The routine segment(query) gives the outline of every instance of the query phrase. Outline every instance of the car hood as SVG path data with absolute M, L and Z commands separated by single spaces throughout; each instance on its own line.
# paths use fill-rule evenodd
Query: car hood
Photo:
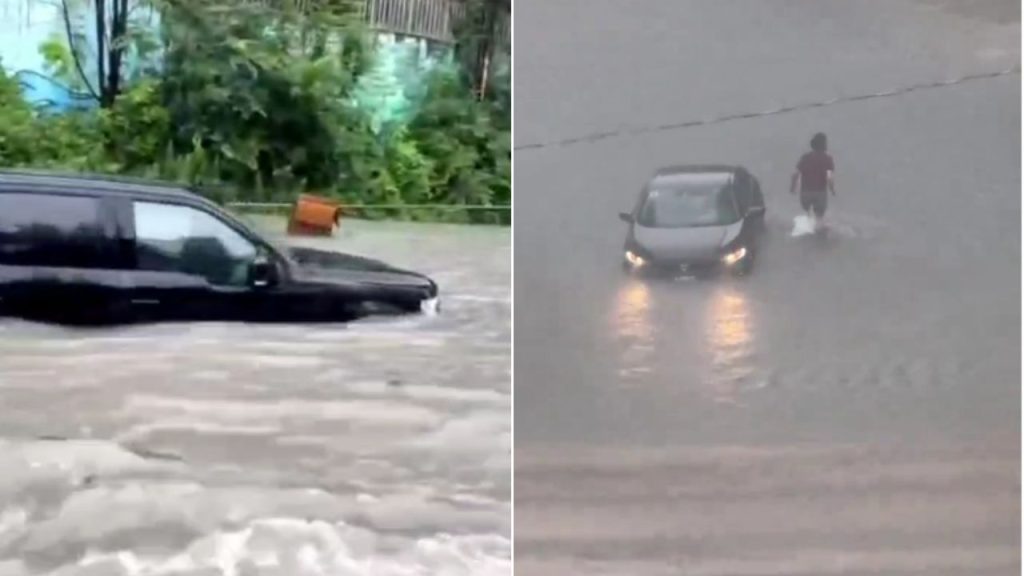
M 636 244 L 652 258 L 664 260 L 676 260 L 714 258 L 719 254 L 721 249 L 738 236 L 741 227 L 740 223 L 730 225 L 681 228 L 653 228 L 634 226 L 633 237 Z
M 422 274 L 393 266 L 378 260 L 347 254 L 300 247 L 287 248 L 287 255 L 292 265 L 294 280 L 301 282 L 310 282 L 331 284 L 362 285 L 426 290 L 430 297 L 437 294 L 437 286 L 430 278 Z

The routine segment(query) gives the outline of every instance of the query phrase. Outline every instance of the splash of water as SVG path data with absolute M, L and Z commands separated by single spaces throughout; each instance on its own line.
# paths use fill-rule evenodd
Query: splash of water
M 388 576 L 476 576 L 506 575 L 511 571 L 510 542 L 506 537 L 494 534 L 461 535 L 441 534 L 415 539 L 389 537 L 369 530 L 345 524 L 285 517 L 269 517 L 255 520 L 233 531 L 218 531 L 196 539 L 177 553 L 161 554 L 128 550 L 89 550 L 82 556 L 60 567 L 56 572 L 63 575 L 92 574 L 164 576 L 188 574 L 263 575 L 321 576 L 334 574 Z M 13 574 L 31 574 L 30 569 L 19 560 L 6 562 L 6 568 L 14 570 Z M 4 573 L 5 561 L 0 561 L 0 573 Z
M 800 237 L 814 234 L 818 227 L 817 219 L 812 216 L 806 214 L 802 214 L 794 217 L 793 228 L 791 233 L 791 237 Z

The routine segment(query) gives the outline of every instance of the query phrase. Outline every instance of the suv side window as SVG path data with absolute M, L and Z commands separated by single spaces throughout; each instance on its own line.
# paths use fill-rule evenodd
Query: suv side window
M 187 206 L 150 202 L 134 201 L 133 206 L 136 242 L 136 256 L 137 268 L 141 270 L 182 273 L 204 277 L 211 284 L 223 286 L 243 286 L 247 284 L 251 264 L 257 254 L 256 246 L 224 222 L 209 213 Z
M 69 268 L 109 268 L 115 244 L 112 237 L 104 232 L 102 206 L 99 198 L 84 196 L 34 193 L 11 193 L 1 192 L 0 197 L 0 264 L 6 265 Z

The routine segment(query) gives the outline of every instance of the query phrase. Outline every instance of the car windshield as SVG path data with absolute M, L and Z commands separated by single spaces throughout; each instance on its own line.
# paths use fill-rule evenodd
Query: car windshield
M 660 228 L 672 228 L 727 225 L 736 222 L 739 218 L 738 210 L 730 193 L 729 181 L 718 180 L 713 182 L 699 182 L 672 185 L 652 186 L 640 211 L 638 222 L 642 226 Z

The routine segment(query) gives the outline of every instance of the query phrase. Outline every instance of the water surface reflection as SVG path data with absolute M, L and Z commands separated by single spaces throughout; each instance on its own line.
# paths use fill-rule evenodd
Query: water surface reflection
M 649 374 L 652 370 L 654 348 L 653 343 L 651 291 L 647 283 L 633 278 L 621 287 L 615 297 L 612 322 L 615 338 L 621 350 L 619 374 L 624 380 Z
M 715 402 L 736 404 L 741 385 L 753 374 L 752 360 L 753 332 L 748 296 L 734 286 L 728 285 L 716 286 L 707 304 L 705 322 L 705 341 L 710 359 L 710 373 L 706 379 L 707 391 Z
M 748 295 L 738 286 L 728 283 L 692 284 L 688 282 L 653 282 L 630 278 L 620 286 L 614 296 L 610 321 L 620 383 L 642 382 L 663 384 L 673 391 L 699 396 L 717 403 L 736 403 L 738 394 L 754 373 L 754 339 L 753 316 Z

